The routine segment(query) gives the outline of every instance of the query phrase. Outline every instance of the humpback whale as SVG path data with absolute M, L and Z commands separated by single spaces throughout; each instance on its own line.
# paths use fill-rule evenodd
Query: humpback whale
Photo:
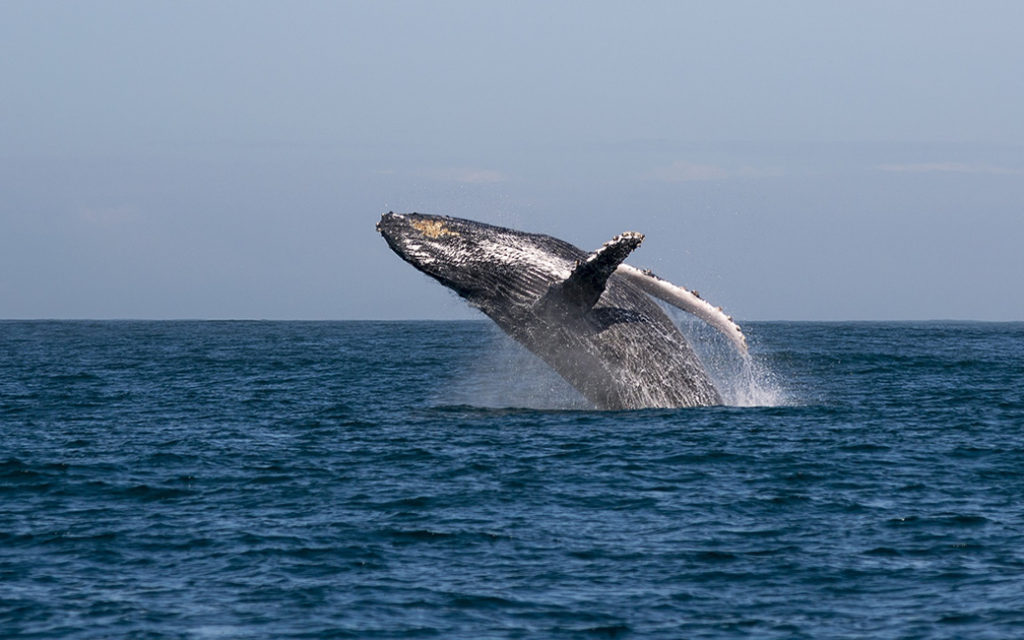
M 547 363 L 599 409 L 675 408 L 721 404 L 722 398 L 688 342 L 665 312 L 652 300 L 653 296 L 693 314 L 723 333 L 745 354 L 747 345 L 739 327 L 727 315 L 692 292 L 623 262 L 645 237 L 632 231 L 617 235 L 594 252 L 586 252 L 569 243 L 547 235 L 525 232 L 447 216 L 390 212 L 382 215 L 376 227 L 392 250 L 410 264 L 452 290 L 492 319 L 501 329 Z

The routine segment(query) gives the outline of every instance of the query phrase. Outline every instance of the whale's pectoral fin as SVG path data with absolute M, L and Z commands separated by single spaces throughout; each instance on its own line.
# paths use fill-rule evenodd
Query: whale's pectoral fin
M 585 259 L 579 262 L 567 279 L 551 286 L 547 292 L 536 304 L 539 309 L 548 308 L 586 312 L 594 306 L 605 289 L 608 279 L 633 250 L 637 248 L 644 239 L 644 235 L 636 232 L 626 232 L 615 237 Z
M 626 264 L 620 264 L 617 269 L 617 273 L 638 287 L 646 293 L 700 318 L 731 340 L 742 354 L 747 354 L 746 340 L 738 324 L 719 307 L 715 307 L 703 299 L 695 292 L 662 279 L 650 272 L 641 270 Z

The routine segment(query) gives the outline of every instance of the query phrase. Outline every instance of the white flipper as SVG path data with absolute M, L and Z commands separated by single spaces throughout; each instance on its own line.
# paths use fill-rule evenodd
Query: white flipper
M 652 274 L 626 264 L 620 264 L 615 272 L 642 289 L 646 293 L 696 316 L 723 334 L 733 342 L 742 354 L 747 355 L 746 339 L 739 326 L 719 308 L 702 299 L 695 293 L 660 278 Z

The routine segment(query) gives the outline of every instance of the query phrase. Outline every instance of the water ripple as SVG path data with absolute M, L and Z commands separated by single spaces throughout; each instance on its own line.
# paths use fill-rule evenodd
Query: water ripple
M 599 412 L 575 405 L 563 388 L 540 376 L 502 393 L 511 378 L 539 373 L 485 323 L 5 322 L 0 329 L 0 454 L 0 636 L 7 638 L 442 638 L 1015 637 L 1024 623 L 1024 560 L 1019 549 L 1024 442 L 1024 325 L 753 323 L 748 335 L 774 390 L 798 401 L 772 407 L 740 406 L 677 411 Z

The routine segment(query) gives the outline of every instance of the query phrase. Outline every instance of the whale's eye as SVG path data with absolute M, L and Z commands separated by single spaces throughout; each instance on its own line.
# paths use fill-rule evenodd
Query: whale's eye
M 434 239 L 444 236 L 459 236 L 459 233 L 448 228 L 443 222 L 436 220 L 419 220 L 411 223 L 412 226 L 428 237 Z

